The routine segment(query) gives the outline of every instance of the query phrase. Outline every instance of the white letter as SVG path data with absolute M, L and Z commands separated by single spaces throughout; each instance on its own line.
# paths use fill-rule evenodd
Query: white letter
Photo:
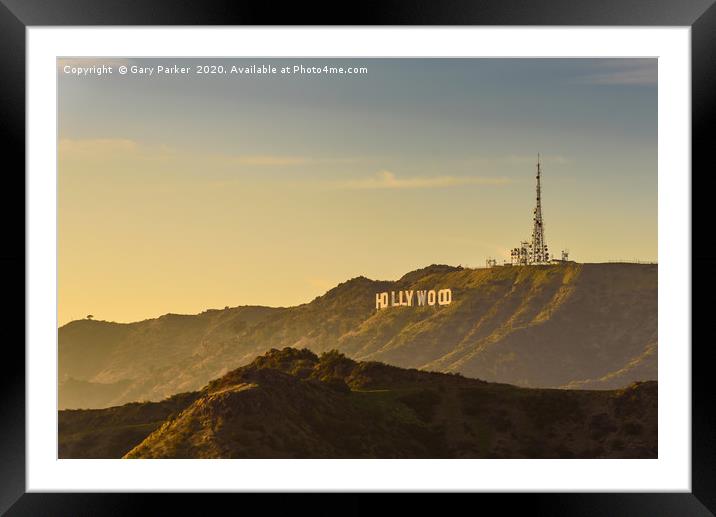
M 443 289 L 439 291 L 438 292 L 438 304 L 441 305 L 449 305 L 451 302 L 452 297 L 451 296 L 451 290 L 449 289 Z
M 436 293 L 434 290 L 430 290 L 428 293 L 428 305 L 432 306 L 435 305 L 436 301 Z
M 388 294 L 389 293 L 385 292 L 384 293 L 380 293 L 376 294 L 376 309 L 381 309 L 387 307 L 388 301 Z
M 417 298 L 418 306 L 424 306 L 426 302 L 426 296 L 427 292 L 424 290 L 420 291 L 417 291 Z
M 406 292 L 407 300 L 407 304 L 408 306 L 412 306 L 413 294 L 413 290 L 409 290 L 411 291 L 404 291 Z

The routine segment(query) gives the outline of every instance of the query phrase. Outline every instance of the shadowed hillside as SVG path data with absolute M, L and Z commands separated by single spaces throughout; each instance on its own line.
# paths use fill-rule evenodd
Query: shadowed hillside
M 192 392 L 175 395 L 161 402 L 135 402 L 120 406 L 99 410 L 68 410 L 60 411 L 58 417 L 58 458 L 113 458 L 120 457 L 130 450 L 165 421 L 184 409 L 199 397 L 199 392 Z
M 655 382 L 640 383 L 615 391 L 525 389 L 446 374 L 403 369 L 374 362 L 356 362 L 333 350 L 318 357 L 308 350 L 272 350 L 251 363 L 214 380 L 198 393 L 183 394 L 160 403 L 133 404 L 101 410 L 69 410 L 60 412 L 60 457 L 192 458 L 601 458 L 657 457 L 657 387 Z
M 320 352 L 335 349 L 357 359 L 379 361 L 403 367 L 461 373 L 466 376 L 523 386 L 604 389 L 623 387 L 632 382 L 657 379 L 657 265 L 634 264 L 570 264 L 469 269 L 446 266 L 432 266 L 409 273 L 393 283 L 358 277 L 341 284 L 309 303 L 288 308 L 244 307 L 207 311 L 198 315 L 166 315 L 156 319 L 128 324 L 84 320 L 72 322 L 59 329 L 60 407 L 100 407 L 138 400 L 160 400 L 173 393 L 195 390 L 271 348 L 298 347 Z M 433 289 L 452 288 L 451 306 L 393 307 L 376 311 L 375 294 L 380 291 Z M 93 383 L 90 390 L 79 389 L 82 383 Z

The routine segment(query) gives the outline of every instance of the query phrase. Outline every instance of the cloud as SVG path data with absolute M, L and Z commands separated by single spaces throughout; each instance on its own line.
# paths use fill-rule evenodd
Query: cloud
M 513 182 L 507 178 L 499 178 L 468 176 L 444 176 L 400 178 L 390 171 L 383 170 L 371 177 L 344 181 L 332 184 L 334 188 L 348 190 L 379 189 L 406 189 L 439 188 L 469 185 L 501 185 Z
M 281 167 L 296 165 L 303 165 L 325 163 L 355 163 L 357 160 L 353 158 L 326 158 L 311 156 L 293 156 L 277 154 L 276 155 L 266 154 L 245 155 L 243 154 L 236 155 L 232 154 L 217 154 L 212 157 L 217 160 L 240 165 L 251 165 Z
M 101 156 L 131 153 L 132 154 L 138 152 L 139 146 L 137 142 L 130 139 L 115 138 L 97 139 L 75 139 L 61 138 L 58 144 L 58 151 L 61 158 L 101 157 Z
M 316 164 L 354 163 L 358 160 L 352 158 L 296 156 L 288 155 L 217 155 L 216 159 L 224 159 L 230 162 L 243 165 L 264 166 L 288 166 Z
M 583 84 L 604 85 L 656 85 L 658 80 L 658 67 L 656 59 L 624 59 L 620 60 L 611 60 L 603 64 L 604 71 L 579 78 L 578 82 Z
M 185 162 L 195 160 L 207 165 L 228 167 L 235 166 L 282 167 L 314 164 L 322 164 L 355 163 L 357 159 L 337 157 L 318 157 L 287 155 L 256 155 L 209 153 L 193 153 L 164 145 L 154 145 L 144 144 L 131 139 L 120 138 L 73 139 L 67 138 L 61 138 L 58 147 L 60 159 L 81 159 L 85 160 L 100 159 L 143 159 L 160 160 L 177 159 Z
M 242 164 L 248 165 L 271 166 L 279 166 L 302 165 L 310 162 L 309 158 L 302 156 L 261 155 L 246 155 L 232 156 L 228 155 L 226 159 Z
M 105 165 L 135 163 L 139 162 L 155 164 L 165 164 L 175 161 L 187 160 L 187 155 L 181 153 L 172 147 L 164 145 L 146 145 L 131 139 L 119 138 L 75 139 L 61 138 L 58 143 L 58 160 L 76 163 L 94 164 L 99 163 Z

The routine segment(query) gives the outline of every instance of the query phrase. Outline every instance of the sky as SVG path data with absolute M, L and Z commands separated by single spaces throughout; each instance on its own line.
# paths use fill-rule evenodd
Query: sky
M 170 313 L 197 313 L 210 308 L 244 305 L 290 306 L 308 302 L 341 282 L 360 275 L 388 280 L 433 263 L 479 267 L 490 257 L 509 260 L 509 250 L 531 235 L 536 159 L 541 152 L 545 239 L 554 255 L 567 248 L 573 261 L 590 262 L 625 259 L 657 261 L 657 59 L 106 59 L 58 59 L 58 324 L 92 315 L 97 319 L 130 322 Z M 297 66 L 366 67 L 363 74 L 281 74 L 281 68 Z M 65 70 L 104 65 L 113 66 L 113 74 L 76 75 Z M 228 73 L 254 64 L 276 66 L 276 74 Z M 195 65 L 225 65 L 227 74 L 195 74 Z M 189 66 L 190 74 L 158 74 L 156 66 Z M 154 74 L 118 73 L 118 66 L 155 67 Z

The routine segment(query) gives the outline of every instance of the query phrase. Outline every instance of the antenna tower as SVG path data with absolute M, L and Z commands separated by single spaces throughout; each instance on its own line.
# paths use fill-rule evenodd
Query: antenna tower
M 534 211 L 534 223 L 531 246 L 531 252 L 530 263 L 545 263 L 549 261 L 549 257 L 548 248 L 545 241 L 544 232 L 544 225 L 541 206 L 541 169 L 540 156 L 538 153 L 536 183 L 536 205 Z

